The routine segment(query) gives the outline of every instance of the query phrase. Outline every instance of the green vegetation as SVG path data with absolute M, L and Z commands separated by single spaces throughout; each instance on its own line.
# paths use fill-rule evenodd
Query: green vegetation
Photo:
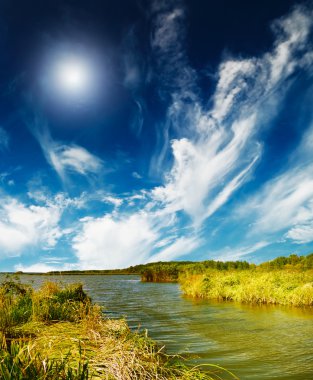
M 237 301 L 245 303 L 266 304 L 277 304 L 297 306 L 313 306 L 313 271 L 307 271 L 301 272 L 282 270 L 277 270 L 269 272 L 255 270 L 241 271 L 222 271 L 210 270 L 205 273 L 198 275 L 193 275 L 186 273 L 180 276 L 179 281 L 184 294 L 189 296 L 210 299 L 233 301 Z
M 182 379 L 232 379 L 237 378 L 229 372 L 217 366 L 206 366 L 207 372 L 200 371 L 199 367 L 192 368 L 188 367 L 181 358 L 166 355 L 147 335 L 136 332 L 131 332 L 125 320 L 112 320 L 104 318 L 103 314 L 99 306 L 92 304 L 90 299 L 83 290 L 81 284 L 62 286 L 52 282 L 47 282 L 37 291 L 15 280 L 7 279 L 0 287 L 0 378 L 4 380 L 55 380 L 59 379 L 74 380 L 101 379 L 115 380 Z
M 205 261 L 201 262 L 176 262 L 148 264 L 141 274 L 142 282 L 179 282 L 184 295 L 201 298 L 252 303 L 277 304 L 299 306 L 313 306 L 313 254 L 305 256 L 298 256 L 294 254 L 287 257 L 279 257 L 271 261 L 256 265 L 238 261 L 234 262 Z
M 305 256 L 297 256 L 296 254 L 292 254 L 288 257 L 278 257 L 273 260 L 260 264 L 259 267 L 266 270 L 285 269 L 293 269 L 304 270 L 313 269 L 313 253 L 312 253 Z
M 200 274 L 204 273 L 209 269 L 226 270 L 235 269 L 239 269 L 243 270 L 255 267 L 252 263 L 252 265 L 245 261 L 227 262 L 208 260 L 209 261 L 195 262 L 163 262 L 146 264 L 144 268 L 142 268 L 141 275 L 141 280 L 144 282 L 176 282 L 179 280 L 179 276 L 183 273 L 196 274 Z

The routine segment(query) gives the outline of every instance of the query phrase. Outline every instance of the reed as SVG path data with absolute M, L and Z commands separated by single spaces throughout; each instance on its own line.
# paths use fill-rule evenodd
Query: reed
M 55 380 L 59 379 L 72 380 L 104 379 L 113 380 L 158 380 L 175 379 L 179 380 L 204 379 L 236 379 L 236 376 L 218 366 L 207 366 L 205 372 L 198 367 L 190 368 L 184 360 L 176 356 L 169 356 L 148 337 L 147 333 L 131 332 L 125 320 L 112 320 L 105 318 L 100 307 L 91 303 L 90 299 L 83 290 L 80 284 L 64 286 L 50 282 L 46 283 L 37 291 L 9 279 L 0 286 L 0 304 L 5 308 L 1 309 L 0 330 L 1 334 L 0 345 L 0 378 L 4 380 Z
M 236 301 L 245 303 L 264 304 L 276 304 L 298 306 L 313 306 L 313 271 L 278 270 L 266 271 L 257 269 L 245 271 L 226 271 L 208 270 L 202 274 L 198 274 L 182 273 L 179 278 L 180 285 L 183 293 L 189 296 L 201 298 L 231 301 Z

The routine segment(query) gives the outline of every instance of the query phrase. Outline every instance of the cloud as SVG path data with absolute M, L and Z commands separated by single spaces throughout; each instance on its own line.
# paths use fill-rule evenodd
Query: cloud
M 178 132 L 189 136 L 173 139 L 171 145 L 174 163 L 166 178 L 164 186 L 153 189 L 153 197 L 173 212 L 184 211 L 193 219 L 195 225 L 199 225 L 225 204 L 237 189 L 244 184 L 261 156 L 263 146 L 260 142 L 260 127 L 272 120 L 277 113 L 288 88 L 288 79 L 292 80 L 291 74 L 297 69 L 303 68 L 303 57 L 307 55 L 308 46 L 307 41 L 312 25 L 312 19 L 306 9 L 298 7 L 288 16 L 275 23 L 275 41 L 273 51 L 265 54 L 259 58 L 241 59 L 230 58 L 220 64 L 216 89 L 212 99 L 212 109 L 206 109 L 198 101 L 188 102 L 178 93 L 169 109 L 168 116 Z M 159 46 L 170 44 L 164 35 L 165 41 L 160 37 Z M 168 18 L 181 17 L 179 13 Z
M 304 224 L 296 225 L 289 230 L 285 235 L 285 237 L 294 241 L 295 243 L 300 244 L 305 244 L 313 241 L 313 219 L 311 219 L 308 223 Z
M 299 64 L 305 62 L 308 56 L 306 55 L 300 58 L 294 54 L 296 53 L 308 49 L 308 38 L 310 34 L 312 26 L 312 19 L 313 13 L 311 9 L 305 7 L 297 6 L 289 16 L 277 20 L 272 24 L 272 28 L 275 34 L 280 36 L 276 42 L 274 52 L 266 57 L 270 63 L 270 81 L 271 85 L 277 83 L 291 74 Z
M 40 144 L 46 159 L 58 174 L 63 181 L 66 181 L 68 173 L 77 173 L 84 176 L 100 173 L 103 168 L 103 162 L 101 159 L 94 155 L 84 148 L 75 144 L 64 144 L 53 140 L 47 126 L 39 120 L 37 120 L 32 128 L 34 134 Z
M 53 167 L 62 179 L 65 180 L 66 176 L 66 172 L 75 172 L 85 176 L 89 174 L 95 174 L 100 172 L 102 168 L 102 161 L 97 157 L 88 152 L 87 150 L 82 147 L 75 145 L 65 145 L 54 143 L 49 146 L 45 146 L 45 154 L 48 161 Z
M 208 216 L 209 216 L 226 202 L 230 196 L 239 186 L 243 181 L 247 173 L 257 160 L 260 152 L 256 145 L 253 153 L 243 150 L 254 124 L 254 114 L 247 119 L 233 124 L 233 129 L 234 135 L 232 140 L 221 149 L 219 151 L 219 146 L 222 142 L 219 137 L 213 133 L 209 138 L 195 143 L 187 139 L 174 140 L 172 144 L 174 159 L 174 165 L 167 178 L 167 184 L 162 187 L 154 188 L 153 193 L 155 200 L 162 202 L 174 212 L 183 210 L 193 218 L 196 224 L 200 223 Z M 201 124 L 203 116 L 200 116 L 199 121 Z M 243 166 L 240 169 L 240 160 Z M 230 175 L 228 185 L 226 182 Z
M 242 260 L 246 256 L 257 251 L 270 245 L 271 243 L 267 241 L 260 241 L 256 243 L 248 246 L 239 247 L 235 248 L 226 247 L 219 251 L 213 253 L 212 258 L 217 260 L 224 261 L 231 261 Z
M 313 165 L 302 168 L 295 168 L 288 170 L 283 174 L 268 182 L 259 193 L 258 193 L 247 202 L 247 208 L 246 213 L 250 212 L 256 214 L 256 220 L 252 229 L 261 232 L 276 232 L 285 229 L 295 223 L 304 222 L 310 217 L 311 210 L 306 206 L 313 198 Z
M 142 179 L 142 177 L 138 172 L 134 171 L 132 174 L 133 177 L 137 179 Z
M 29 265 L 18 264 L 14 266 L 15 271 L 21 271 L 27 273 L 45 273 L 53 271 L 58 271 L 73 270 L 77 269 L 76 265 L 75 264 L 71 264 L 65 263 L 61 265 L 52 265 L 47 262 L 48 263 L 41 262 Z
M 285 173 L 269 181 L 255 196 L 248 200 L 246 210 L 241 212 L 247 217 L 251 214 L 254 220 L 251 232 L 253 234 L 264 233 L 271 234 L 289 229 L 285 235 L 289 239 L 293 240 L 297 243 L 306 243 L 313 240 L 313 164 L 302 167 L 296 167 L 286 170 Z
M 275 42 L 272 50 L 260 56 L 245 59 L 229 56 L 219 65 L 216 76 L 216 86 L 211 99 L 201 100 L 197 86 L 198 76 L 190 65 L 185 47 L 185 9 L 180 1 L 172 2 L 154 1 L 151 10 L 152 31 L 150 40 L 152 55 L 153 77 L 159 85 L 160 99 L 169 101 L 166 118 L 160 127 L 159 136 L 163 143 L 160 147 L 159 156 L 154 158 L 154 165 L 162 169 L 165 175 L 163 184 L 134 195 L 126 194 L 119 196 L 99 191 L 92 195 L 84 193 L 73 200 L 61 195 L 58 200 L 51 201 L 41 193 L 33 193 L 33 199 L 37 204 L 26 205 L 9 197 L 1 206 L 0 247 L 9 254 L 16 255 L 26 248 L 36 244 L 44 248 L 54 247 L 65 231 L 59 226 L 63 210 L 67 207 L 83 208 L 88 209 L 88 204 L 94 200 L 115 205 L 113 211 L 104 213 L 99 218 L 92 215 L 80 219 L 71 230 L 71 244 L 77 259 L 76 269 L 118 268 L 150 261 L 173 260 L 180 258 L 200 248 L 204 241 L 203 223 L 217 213 L 251 177 L 256 166 L 262 158 L 263 150 L 261 126 L 270 125 L 284 101 L 284 97 L 300 69 L 306 69 L 313 63 L 308 38 L 312 25 L 311 13 L 301 7 L 295 8 L 290 15 L 276 22 L 274 28 Z M 298 162 L 281 174 L 272 179 L 248 200 L 245 210 L 240 215 L 253 223 L 251 233 L 255 241 L 261 232 L 268 235 L 283 231 L 285 238 L 297 242 L 307 242 L 312 236 L 313 169 L 310 152 L 312 138 L 310 134 L 306 142 L 306 162 L 300 153 Z M 64 182 L 72 172 L 86 177 L 101 173 L 103 169 L 103 161 L 81 146 L 54 141 L 47 127 L 38 124 L 33 129 L 47 160 Z M 266 237 L 259 242 L 236 244 L 234 249 L 227 247 L 215 253 L 218 259 L 229 260 L 242 258 L 269 245 L 271 240 Z M 130 57 L 125 73 L 125 86 L 136 92 L 141 82 L 140 74 L 137 63 Z M 51 270 L 51 262 L 46 261 L 22 268 L 30 270 Z M 140 134 L 142 126 L 142 106 L 139 100 L 137 105 L 139 117 L 136 132 Z M 171 160 L 164 162 L 170 152 Z M 133 176 L 139 178 L 138 173 L 133 172 Z
M 191 237 L 184 237 L 178 238 L 171 244 L 166 247 L 156 254 L 151 256 L 149 259 L 149 262 L 168 261 L 177 259 L 182 257 L 190 253 L 196 249 L 201 245 L 202 241 L 196 236 Z
M 170 95 L 171 100 L 161 132 L 164 144 L 158 157 L 154 157 L 153 166 L 161 168 L 170 147 L 172 155 L 172 166 L 165 172 L 164 183 L 145 193 L 144 197 L 137 202 L 135 211 L 127 213 L 120 210 L 99 218 L 89 218 L 81 220 L 82 228 L 72 242 L 81 267 L 121 267 L 140 262 L 177 259 L 199 248 L 203 242 L 201 228 L 206 220 L 210 218 L 232 198 L 235 192 L 249 180 L 263 152 L 261 127 L 272 123 L 284 101 L 284 97 L 295 78 L 294 73 L 309 67 L 310 61 L 308 38 L 312 25 L 310 14 L 305 8 L 297 7 L 287 16 L 276 22 L 274 28 L 275 42 L 272 50 L 256 58 L 240 58 L 228 57 L 220 64 L 216 77 L 216 88 L 209 102 L 198 99 L 197 75 L 190 66 L 184 46 L 184 29 L 185 11 L 180 2 L 161 2 L 152 3 L 153 30 L 151 40 L 151 47 L 154 55 L 156 75 L 160 81 L 161 96 Z M 308 233 L 304 236 L 304 230 L 310 223 L 307 202 L 311 199 L 313 186 L 310 163 L 303 166 L 302 162 L 271 181 L 246 204 L 245 217 L 249 220 L 249 212 L 254 215 L 254 231 L 271 233 L 291 229 L 287 238 L 307 239 Z M 227 248 L 218 252 L 218 258 L 225 260 L 238 259 L 272 244 L 263 238 L 259 242 L 243 244 L 241 248 Z M 173 129 L 177 137 L 169 141 Z
M 55 168 L 57 168 L 60 172 L 67 169 L 74 171 L 82 175 L 86 175 L 89 173 L 98 173 L 101 169 L 102 165 L 102 161 L 98 158 L 90 153 L 85 149 L 79 146 L 73 145 L 70 146 L 66 145 L 59 145 L 54 151 L 50 153 L 51 160 Z
M 151 220 L 145 212 L 141 212 L 126 216 L 115 217 L 112 215 L 106 215 L 100 218 L 88 218 L 81 220 L 82 226 L 82 231 L 73 239 L 73 248 L 82 268 L 88 268 L 92 269 L 101 268 L 118 268 L 141 263 L 146 261 L 154 243 L 158 237 Z
M 286 231 L 284 237 L 296 243 L 307 243 L 313 240 L 313 166 L 310 146 L 313 134 L 313 125 L 304 134 L 302 141 L 291 156 L 288 163 L 281 174 L 274 177 L 265 183 L 260 190 L 253 195 L 239 208 L 238 215 L 252 221 L 250 234 L 255 235 L 260 233 L 271 235 L 277 233 Z
M 0 213 L 0 247 L 3 254 L 11 256 L 20 255 L 23 250 L 27 247 L 38 245 L 43 249 L 48 249 L 54 247 L 59 239 L 63 234 L 59 226 L 60 219 L 62 213 L 60 209 L 57 205 L 48 205 L 44 206 L 30 205 L 28 206 L 11 197 L 8 197 L 1 200 Z
M 154 65 L 154 74 L 157 78 L 160 91 L 162 96 L 166 94 L 171 96 L 175 93 L 182 92 L 186 95 L 189 94 L 193 99 L 197 76 L 195 70 L 190 67 L 185 50 L 185 46 L 186 29 L 185 31 L 186 19 L 185 8 L 181 1 L 153 1 L 151 5 L 152 32 L 151 35 L 151 47 Z
M 123 199 L 119 198 L 109 195 L 104 195 L 101 199 L 103 202 L 112 204 L 116 207 L 118 207 L 122 205 L 123 203 Z
M 4 129 L 0 127 L 0 151 L 6 150 L 8 148 L 9 144 L 9 136 L 5 129 Z
M 21 271 L 27 273 L 46 273 L 51 271 L 60 270 L 65 270 L 64 267 L 61 267 L 57 268 L 54 266 L 48 264 L 42 263 L 34 263 L 36 264 L 28 265 L 19 264 L 15 266 L 15 270 L 17 271 Z

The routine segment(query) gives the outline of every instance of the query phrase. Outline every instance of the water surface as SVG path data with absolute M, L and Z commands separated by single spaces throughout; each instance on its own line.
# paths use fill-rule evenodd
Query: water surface
M 273 306 L 251 306 L 234 303 L 223 303 L 204 301 L 182 297 L 177 284 L 141 283 L 138 276 L 117 276 L 91 275 L 79 276 L 67 275 L 61 277 L 62 282 L 82 282 L 92 299 L 105 307 L 107 315 L 114 318 L 122 316 L 126 317 L 131 328 L 148 329 L 149 335 L 161 345 L 165 344 L 167 353 L 180 353 L 191 357 L 194 364 L 211 363 L 221 365 L 237 374 L 241 380 L 273 379 L 288 380 L 313 380 L 313 310 Z M 60 277 L 21 275 L 22 282 L 32 282 L 37 288 L 43 281 L 55 279 L 59 281 Z

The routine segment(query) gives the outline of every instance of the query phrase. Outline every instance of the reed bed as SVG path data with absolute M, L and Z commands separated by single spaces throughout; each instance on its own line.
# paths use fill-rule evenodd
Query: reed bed
M 179 283 L 184 294 L 190 296 L 199 298 L 242 302 L 256 304 L 276 304 L 296 306 L 313 306 L 313 271 L 278 270 L 266 271 L 259 270 L 227 271 L 207 270 L 204 274 L 198 274 L 182 273 L 179 278 Z
M 154 380 L 176 379 L 181 380 L 204 379 L 236 379 L 235 375 L 217 366 L 206 366 L 204 371 L 198 367 L 190 368 L 184 360 L 177 356 L 170 356 L 145 334 L 131 331 L 125 320 L 112 320 L 105 318 L 100 307 L 92 303 L 80 284 L 63 286 L 49 281 L 37 291 L 16 281 L 6 280 L 0 288 L 0 378 L 4 380 L 84 380 L 93 379 L 122 380 Z

